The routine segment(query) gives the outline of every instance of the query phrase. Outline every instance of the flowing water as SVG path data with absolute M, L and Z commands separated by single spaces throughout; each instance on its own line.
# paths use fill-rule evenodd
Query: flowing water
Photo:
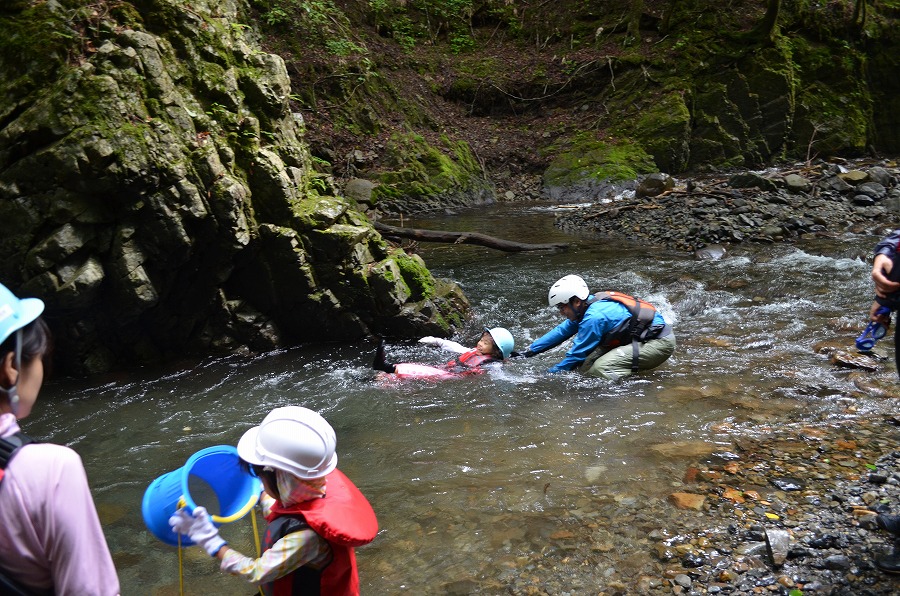
M 751 435 L 775 421 L 843 416 L 849 401 L 858 412 L 879 412 L 887 403 L 857 393 L 846 369 L 836 368 L 812 347 L 820 340 L 851 344 L 864 323 L 872 290 L 866 258 L 877 238 L 853 236 L 780 245 L 747 245 L 731 248 L 722 260 L 698 260 L 691 255 L 617 241 L 568 236 L 555 229 L 548 209 L 500 206 L 473 214 L 404 222 L 408 226 L 477 231 L 524 242 L 571 242 L 569 251 L 552 253 L 504 253 L 474 246 L 420 245 L 419 250 L 435 274 L 459 282 L 472 302 L 475 317 L 454 339 L 473 346 L 483 325 L 508 327 L 521 349 L 561 320 L 546 304 L 547 287 L 563 274 L 580 273 L 594 290 L 617 289 L 655 302 L 675 328 L 679 346 L 671 360 L 653 373 L 620 383 L 544 372 L 565 350 L 510 361 L 499 373 L 435 384 L 414 381 L 388 387 L 374 382 L 370 367 L 375 341 L 307 346 L 256 356 L 232 356 L 80 381 L 49 380 L 25 429 L 35 436 L 71 446 L 82 454 L 125 594 L 178 594 L 178 550 L 159 542 L 144 528 L 140 507 L 145 488 L 156 477 L 181 467 L 190 455 L 207 446 L 235 442 L 275 406 L 298 404 L 320 411 L 337 430 L 339 467 L 358 485 L 376 509 L 381 529 L 375 542 L 357 550 L 363 594 L 467 592 L 467 577 L 481 582 L 481 591 L 501 593 L 512 577 L 535 576 L 566 565 L 567 553 L 550 542 L 562 536 L 570 553 L 595 547 L 601 536 L 615 536 L 612 547 L 598 547 L 593 565 L 565 570 L 573 592 L 613 578 L 629 579 L 650 555 L 638 532 L 616 526 L 615 505 L 660 503 L 671 492 L 690 460 L 729 457 L 734 436 Z M 254 591 L 238 579 L 224 576 L 207 556 L 195 548 L 184 551 L 184 591 L 195 594 L 249 594 Z M 387 342 L 388 360 L 440 363 L 449 355 L 410 340 Z M 224 527 L 223 533 L 239 551 L 253 552 L 249 517 Z

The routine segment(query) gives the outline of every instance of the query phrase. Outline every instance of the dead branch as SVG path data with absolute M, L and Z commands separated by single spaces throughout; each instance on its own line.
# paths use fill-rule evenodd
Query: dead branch
M 375 222 L 373 227 L 383 235 L 392 238 L 407 238 L 429 242 L 438 242 L 458 244 L 474 244 L 498 250 L 509 252 L 538 251 L 545 250 L 565 250 L 569 247 L 567 243 L 530 244 L 510 241 L 475 232 L 456 232 L 397 227 Z

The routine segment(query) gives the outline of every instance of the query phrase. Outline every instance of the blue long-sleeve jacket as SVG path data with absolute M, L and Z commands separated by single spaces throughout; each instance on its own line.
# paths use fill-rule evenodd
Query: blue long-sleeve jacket
M 604 336 L 621 323 L 631 317 L 629 310 L 623 305 L 612 300 L 593 300 L 580 321 L 574 322 L 567 319 L 550 331 L 533 342 L 527 349 L 534 353 L 541 353 L 559 345 L 571 337 L 575 336 L 572 346 L 561 361 L 549 369 L 550 372 L 573 370 L 582 364 L 592 352 L 602 344 Z M 665 325 L 666 321 L 658 311 L 655 314 L 652 326 Z

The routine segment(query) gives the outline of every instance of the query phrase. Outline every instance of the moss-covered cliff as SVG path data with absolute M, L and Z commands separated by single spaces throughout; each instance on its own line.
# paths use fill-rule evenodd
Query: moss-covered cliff
M 306 82 L 313 86 L 296 97 L 297 107 L 310 119 L 314 152 L 328 162 L 340 181 L 360 177 L 378 185 L 385 170 L 401 180 L 419 168 L 417 152 L 406 153 L 411 173 L 400 172 L 392 163 L 391 135 L 412 130 L 437 147 L 440 135 L 468 144 L 500 192 L 512 188 L 516 175 L 541 174 L 548 196 L 564 197 L 604 188 L 604 182 L 657 169 L 670 173 L 767 164 L 816 156 L 900 153 L 900 126 L 897 115 L 900 2 L 890 0 L 874 4 L 845 0 L 828 3 L 739 0 L 714 7 L 700 0 L 622 0 L 604 3 L 483 0 L 318 0 L 254 0 L 267 40 L 289 62 L 295 88 Z M 313 12 L 328 21 L 310 33 Z M 397 194 L 391 188 L 379 192 L 386 199 Z M 409 201 L 402 209 L 416 210 Z
M 157 361 L 191 351 L 267 349 L 290 342 L 361 337 L 374 332 L 400 335 L 445 334 L 467 314 L 467 301 L 457 285 L 432 278 L 421 259 L 389 245 L 347 201 L 334 195 L 330 178 L 312 169 L 302 115 L 289 109 L 291 84 L 281 57 L 261 51 L 246 3 L 235 1 L 148 0 L 90 3 L 66 0 L 50 2 L 13 2 L 0 6 L 0 123 L 0 279 L 20 293 L 43 297 L 65 371 L 94 372 L 131 364 Z

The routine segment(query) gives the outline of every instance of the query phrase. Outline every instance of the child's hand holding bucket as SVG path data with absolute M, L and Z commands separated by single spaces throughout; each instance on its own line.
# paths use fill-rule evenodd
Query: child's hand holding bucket
M 202 547 L 211 556 L 216 556 L 219 550 L 227 544 L 220 536 L 218 530 L 212 522 L 205 507 L 196 507 L 192 515 L 185 506 L 175 512 L 169 519 L 169 524 L 174 532 L 189 537 L 192 542 Z

